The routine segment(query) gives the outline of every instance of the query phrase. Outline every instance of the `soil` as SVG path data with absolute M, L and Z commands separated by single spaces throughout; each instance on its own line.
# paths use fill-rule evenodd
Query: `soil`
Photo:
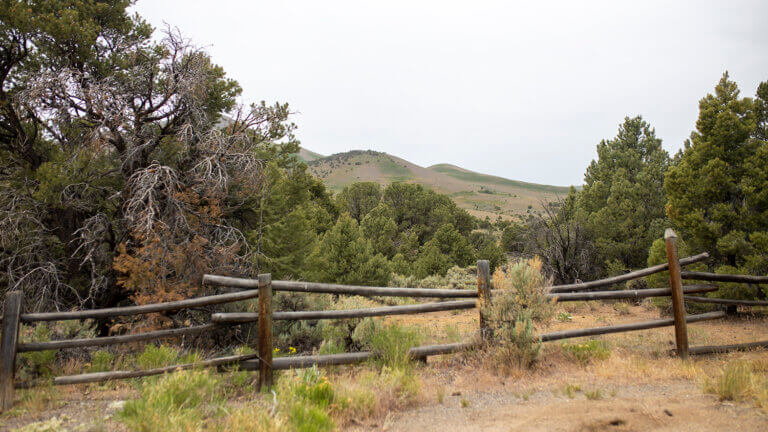
M 703 394 L 694 384 L 680 381 L 662 385 L 621 386 L 613 395 L 606 395 L 602 400 L 589 400 L 582 393 L 571 399 L 566 395 L 548 391 L 539 391 L 521 396 L 507 391 L 489 392 L 461 392 L 461 395 L 446 397 L 443 404 L 431 405 L 391 416 L 381 427 L 350 429 L 354 430 L 429 431 L 442 432 L 451 430 L 474 431 L 679 431 L 731 430 L 736 423 L 741 431 L 765 431 L 768 427 L 768 417 L 751 407 L 739 404 L 718 402 L 716 397 Z

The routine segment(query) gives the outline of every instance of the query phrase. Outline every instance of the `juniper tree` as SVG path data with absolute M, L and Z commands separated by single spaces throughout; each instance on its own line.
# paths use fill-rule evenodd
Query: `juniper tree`
M 736 83 L 730 80 L 727 71 L 715 88 L 715 92 L 704 97 L 699 103 L 699 116 L 694 131 L 682 150 L 675 157 L 675 162 L 666 175 L 664 187 L 668 198 L 667 211 L 669 216 L 679 228 L 693 251 L 708 251 L 713 258 L 710 262 L 711 267 L 722 272 L 743 271 L 762 275 L 768 272 L 768 205 L 768 142 L 766 138 L 766 103 L 768 99 L 768 82 L 760 84 L 756 98 L 741 98 Z
M 615 138 L 601 141 L 597 148 L 598 158 L 590 163 L 585 174 L 585 184 L 579 195 L 578 206 L 584 211 L 596 246 L 604 265 L 619 270 L 644 267 L 650 244 L 663 233 L 665 216 L 664 175 L 669 165 L 669 155 L 661 146 L 661 140 L 656 137 L 654 129 L 639 116 L 632 118 L 627 117 L 621 125 Z

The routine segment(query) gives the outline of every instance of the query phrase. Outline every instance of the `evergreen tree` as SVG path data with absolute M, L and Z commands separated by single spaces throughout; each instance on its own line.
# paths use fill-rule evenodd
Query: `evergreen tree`
M 357 221 L 345 212 L 338 219 L 333 228 L 324 234 L 322 239 L 317 245 L 309 259 L 308 279 L 321 282 L 358 285 L 371 285 L 386 286 L 390 277 L 389 263 L 383 255 L 375 253 L 370 241 L 363 237 L 359 227 Z
M 463 267 L 472 264 L 475 258 L 474 251 L 468 240 L 451 224 L 445 224 L 439 228 L 432 238 L 422 247 L 418 258 L 415 264 L 415 273 L 417 277 L 422 278 L 434 274 L 445 275 L 448 269 L 456 265 Z
M 362 231 L 366 238 L 371 240 L 375 251 L 383 255 L 388 258 L 392 258 L 395 254 L 396 248 L 396 240 L 398 235 L 397 226 L 392 217 L 393 212 L 386 204 L 380 204 L 369 212 L 363 219 L 361 225 Z
M 524 249 L 524 226 L 514 223 L 510 223 L 502 230 L 501 241 L 502 249 L 507 252 L 522 252 Z
M 598 159 L 591 162 L 585 174 L 585 185 L 579 195 L 579 206 L 586 214 L 588 224 L 600 257 L 607 266 L 619 270 L 627 270 L 644 266 L 650 244 L 663 233 L 665 216 L 665 198 L 663 192 L 664 175 L 669 165 L 669 156 L 661 146 L 661 140 L 656 138 L 654 129 L 639 116 L 632 118 L 626 117 L 615 138 L 601 141 L 597 147 Z
M 337 196 L 337 200 L 342 210 L 347 212 L 359 222 L 374 208 L 378 205 L 382 195 L 380 185 L 375 182 L 357 182 L 345 187 Z
M 768 143 L 765 136 L 766 116 L 765 105 L 768 98 L 768 83 L 761 83 L 756 99 L 739 97 L 739 89 L 726 72 L 715 88 L 715 93 L 706 95 L 699 103 L 700 111 L 695 130 L 675 159 L 676 163 L 668 170 L 664 186 L 668 198 L 667 211 L 669 216 L 681 230 L 693 251 L 707 251 L 712 255 L 711 267 L 720 272 L 744 271 L 761 274 L 768 273 L 768 263 L 765 258 L 768 249 Z M 749 296 L 746 287 L 743 293 L 734 295 Z

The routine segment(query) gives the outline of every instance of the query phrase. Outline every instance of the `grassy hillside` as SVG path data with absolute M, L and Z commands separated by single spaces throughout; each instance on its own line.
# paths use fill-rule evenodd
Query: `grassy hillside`
M 318 153 L 316 153 L 302 147 L 301 147 L 298 154 L 299 159 L 305 162 L 309 162 L 315 160 L 323 158 L 324 156 Z
M 360 151 L 356 150 L 307 161 L 311 172 L 323 180 L 329 189 L 337 192 L 353 182 L 374 181 L 384 185 L 397 181 L 419 183 L 441 193 L 451 196 L 458 205 L 476 216 L 482 217 L 489 216 L 494 220 L 498 215 L 507 218 L 523 216 L 532 209 L 539 207 L 542 201 L 552 200 L 557 196 L 566 196 L 568 187 L 562 187 L 523 182 L 479 173 L 448 164 L 440 164 L 425 168 L 389 154 L 372 151 Z

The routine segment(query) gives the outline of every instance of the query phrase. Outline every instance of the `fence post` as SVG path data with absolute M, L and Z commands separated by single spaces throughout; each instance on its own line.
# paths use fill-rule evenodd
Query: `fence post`
M 2 344 L 0 347 L 0 413 L 12 408 L 14 396 L 14 385 L 15 361 L 20 323 L 20 316 L 22 301 L 22 293 L 19 291 L 11 291 L 6 294 L 4 309 L 4 315 L 2 325 Z
M 477 273 L 478 297 L 477 306 L 479 310 L 479 318 L 481 338 L 484 342 L 491 336 L 487 320 L 484 318 L 483 308 L 491 305 L 492 301 L 491 297 L 489 260 L 477 260 Z
M 683 297 L 682 288 L 681 269 L 678 256 L 677 240 L 677 236 L 671 228 L 667 228 L 665 232 L 664 237 L 666 245 L 666 250 L 669 267 L 672 307 L 673 305 L 675 333 L 677 352 L 679 357 L 684 360 L 688 358 L 689 350 L 686 321 L 685 318 L 686 312 Z
M 260 274 L 258 277 L 258 330 L 259 378 L 259 389 L 266 387 L 271 389 L 273 382 L 272 359 L 273 354 L 272 339 L 272 295 L 271 274 Z

